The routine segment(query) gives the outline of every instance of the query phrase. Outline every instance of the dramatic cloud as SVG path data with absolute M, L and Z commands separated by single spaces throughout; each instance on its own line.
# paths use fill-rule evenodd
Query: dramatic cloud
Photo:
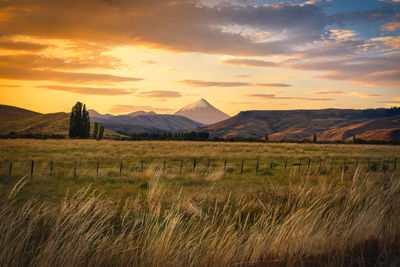
M 107 60 L 102 60 L 96 57 L 89 59 L 74 57 L 66 58 L 48 57 L 35 54 L 17 54 L 13 55 L 6 55 L 0 56 L 0 66 L 35 69 L 57 69 L 72 70 L 77 69 L 100 68 L 107 68 L 111 69 L 115 68 L 115 63 L 119 60 L 115 60 L 111 57 Z
M 113 96 L 124 95 L 128 95 L 132 94 L 134 90 L 130 89 L 110 88 L 105 88 L 83 87 L 74 87 L 66 86 L 46 85 L 42 85 L 40 86 L 35 86 L 38 88 L 48 89 L 50 90 L 63 91 L 80 94 L 89 95 L 96 95 Z
M 38 44 L 25 42 L 17 42 L 6 40 L 0 40 L 0 49 L 15 50 L 35 51 L 43 50 L 44 49 L 48 47 L 47 45 Z
M 142 97 L 155 98 L 177 98 L 182 96 L 180 92 L 174 91 L 148 91 L 144 92 L 141 92 L 136 95 Z
M 185 80 L 180 80 L 176 82 L 195 87 L 289 87 L 292 85 L 281 83 L 258 83 L 238 82 L 222 82 L 208 81 L 194 80 L 189 79 Z
M 59 82 L 68 83 L 77 83 L 100 82 L 104 82 L 108 83 L 115 82 L 132 82 L 144 80 L 140 78 L 127 77 L 105 74 L 84 73 L 76 72 L 66 72 L 47 70 L 34 70 L 30 69 L 18 68 L 0 67 L 0 79 L 20 80 L 39 81 L 43 81 L 43 80 Z
M 158 108 L 151 106 L 145 106 L 127 105 L 113 105 L 109 110 L 109 112 L 114 113 L 125 113 L 139 111 L 147 111 L 145 112 L 153 111 L 161 113 L 164 112 L 169 113 L 174 111 L 173 109 L 165 108 Z
M 91 42 L 113 45 L 142 45 L 174 51 L 211 53 L 217 54 L 250 55 L 286 54 L 295 51 L 299 45 L 312 44 L 315 40 L 320 40 L 327 27 L 334 25 L 339 25 L 356 20 L 361 20 L 370 22 L 390 20 L 399 10 L 388 4 L 381 8 L 359 12 L 354 12 L 331 15 L 326 14 L 321 6 L 309 5 L 282 4 L 278 5 L 233 5 L 225 2 L 215 6 L 209 6 L 203 5 L 197 1 L 177 0 L 141 0 L 133 2 L 126 0 L 103 1 L 89 0 L 69 2 L 65 1 L 41 0 L 36 1 L 24 0 L 17 0 L 4 2 L 0 10 L 0 15 L 8 19 L 0 23 L 0 32 L 5 35 L 27 35 L 42 38 L 52 38 Z
M 273 62 L 258 60 L 251 59 L 245 58 L 232 58 L 234 59 L 229 59 L 221 61 L 220 64 L 225 65 L 233 65 L 249 67 L 276 67 L 277 65 L 277 63 Z
M 318 78 L 333 80 L 346 80 L 366 85 L 381 85 L 395 87 L 400 85 L 400 55 L 393 55 L 395 56 L 381 57 L 357 57 L 333 60 L 297 62 L 286 65 L 292 68 L 303 70 L 309 70 L 327 72 L 327 74 L 318 76 Z
M 315 98 L 297 97 L 279 97 L 274 94 L 249 94 L 245 96 L 252 97 L 254 97 L 264 99 L 269 99 L 288 100 L 297 100 L 314 101 L 327 101 L 336 100 L 332 98 Z

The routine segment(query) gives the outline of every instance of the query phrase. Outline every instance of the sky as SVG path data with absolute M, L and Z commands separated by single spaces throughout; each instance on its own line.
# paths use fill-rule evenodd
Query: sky
M 400 106 L 400 0 L 236 0 L 232 1 L 214 0 L 34 0 L 0 0 L 0 104 L 12 105 L 44 113 L 69 112 L 77 100 L 85 103 L 88 108 L 103 113 L 123 114 L 141 110 L 166 114 L 175 112 L 187 104 L 202 98 L 232 116 L 243 110 L 319 109 L 324 108 L 370 108 Z

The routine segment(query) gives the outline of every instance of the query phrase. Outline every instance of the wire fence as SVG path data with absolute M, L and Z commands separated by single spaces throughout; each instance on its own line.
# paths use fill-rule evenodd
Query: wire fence
M 259 175 L 264 174 L 271 175 L 278 172 L 285 173 L 290 170 L 296 169 L 299 172 L 316 171 L 322 174 L 329 174 L 338 171 L 345 172 L 361 168 L 368 172 L 393 172 L 397 170 L 398 158 L 376 159 L 346 159 L 314 159 L 310 158 L 288 159 L 230 159 L 218 159 L 194 158 L 192 159 L 153 159 L 129 161 L 113 161 L 107 160 L 101 161 L 85 160 L 68 162 L 51 160 L 47 161 L 40 160 L 20 161 L 2 160 L 0 166 L 1 175 L 11 177 L 21 175 L 29 175 L 33 179 L 35 175 L 46 175 L 50 176 L 61 175 L 76 177 L 79 175 L 99 176 L 100 173 L 106 170 L 115 176 L 122 176 L 128 173 L 142 173 L 148 169 L 154 169 L 182 174 L 190 172 L 207 173 L 216 170 L 222 170 L 226 173 L 243 175 L 248 174 Z

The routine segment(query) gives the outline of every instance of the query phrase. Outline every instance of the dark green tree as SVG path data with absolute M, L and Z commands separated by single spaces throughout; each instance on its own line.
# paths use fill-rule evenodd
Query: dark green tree
M 88 111 L 86 109 L 86 105 L 83 106 L 82 115 L 82 126 L 81 130 L 82 130 L 81 134 L 81 138 L 90 138 L 90 117 Z
M 99 130 L 99 134 L 98 139 L 102 139 L 103 137 L 104 131 L 104 127 L 105 126 L 101 125 Z
M 354 144 L 356 141 L 356 137 L 357 136 L 353 135 L 353 140 Z
M 98 130 L 99 130 L 98 123 L 96 122 L 94 122 L 94 126 L 93 137 L 92 135 L 93 139 L 96 139 L 97 138 Z
M 90 121 L 89 114 L 86 110 L 86 106 L 81 103 L 82 102 L 77 102 L 72 108 L 70 119 L 69 137 L 74 138 L 78 137 L 82 138 L 86 138 L 90 137 Z
M 313 139 L 313 143 L 317 143 L 317 136 L 318 135 L 314 134 Z
M 79 137 L 80 133 L 81 124 L 82 112 L 82 103 L 78 102 L 72 107 L 70 119 L 70 121 L 69 135 L 72 139 L 73 138 Z

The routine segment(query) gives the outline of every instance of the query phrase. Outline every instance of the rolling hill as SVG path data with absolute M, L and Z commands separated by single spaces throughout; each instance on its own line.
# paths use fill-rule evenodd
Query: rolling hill
M 244 111 L 229 119 L 207 127 L 202 127 L 196 130 L 209 132 L 211 137 L 234 138 L 262 138 L 267 136 L 269 140 L 294 140 L 311 139 L 315 133 L 320 141 L 348 140 L 354 136 L 367 140 L 399 140 L 400 122 L 400 111 L 397 109 L 357 110 L 349 109 L 324 109 L 320 110 L 294 110 L 272 111 Z
M 32 134 L 55 135 L 62 135 L 66 137 L 68 136 L 70 114 L 61 112 L 57 113 L 43 114 L 20 108 L 6 105 L 0 105 L 0 135 L 6 135 L 12 132 L 19 134 Z M 118 138 L 124 136 L 107 129 L 104 130 L 104 138 Z

